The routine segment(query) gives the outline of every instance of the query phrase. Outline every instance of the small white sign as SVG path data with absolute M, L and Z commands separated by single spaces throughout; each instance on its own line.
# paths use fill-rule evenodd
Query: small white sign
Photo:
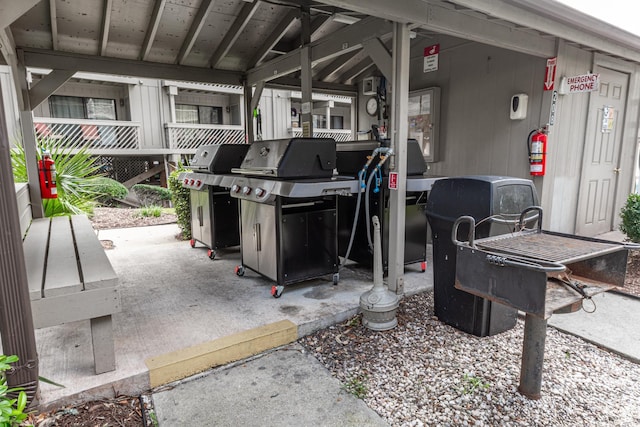
M 429 72 L 438 71 L 439 53 L 440 45 L 436 44 L 424 48 L 424 56 L 423 71 L 424 73 Z
M 587 74 L 563 78 L 562 83 L 562 93 L 568 94 L 569 93 L 573 93 L 590 92 L 598 90 L 600 85 L 600 73 L 595 73 L 593 74 Z

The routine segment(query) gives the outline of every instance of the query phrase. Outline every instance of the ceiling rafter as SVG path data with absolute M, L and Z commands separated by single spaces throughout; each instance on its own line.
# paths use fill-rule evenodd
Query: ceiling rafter
M 310 43 L 312 64 L 325 61 L 347 53 L 361 49 L 363 41 L 369 38 L 384 36 L 392 32 L 391 24 L 387 21 L 381 20 L 374 17 L 369 17 L 351 25 L 346 26 L 328 36 Z M 247 71 L 247 83 L 252 85 L 262 80 L 272 80 L 281 76 L 293 73 L 301 68 L 300 57 L 302 49 L 297 49 Z
M 252 68 L 260 63 L 269 52 L 290 28 L 294 22 L 299 16 L 299 11 L 295 9 L 290 9 L 283 19 L 277 24 L 271 34 L 267 38 L 261 47 L 256 52 L 253 57 L 249 62 L 248 67 Z
M 103 57 L 106 53 L 106 49 L 108 41 L 110 24 L 111 19 L 111 15 L 113 0 L 104 0 L 103 7 L 103 15 L 101 32 L 100 45 L 100 50 L 99 55 Z
M 297 36 L 293 42 L 291 41 L 286 42 L 282 41 L 278 43 L 272 48 L 272 52 L 279 53 L 283 54 L 295 49 L 302 45 L 301 37 Z M 330 15 L 321 15 L 314 18 L 311 22 L 310 30 L 312 41 L 314 37 L 322 27 L 330 21 Z
M 118 58 L 79 54 L 57 51 L 52 51 L 34 48 L 21 48 L 25 66 L 50 69 L 71 70 L 85 72 L 111 74 L 119 76 L 133 76 L 158 79 L 183 80 L 188 77 L 190 81 L 197 82 L 236 85 L 241 85 L 243 76 L 240 72 L 179 65 Z
M 141 61 L 146 61 L 150 52 L 152 45 L 156 35 L 162 14 L 166 4 L 166 0 L 156 0 L 146 33 L 139 58 Z
M 374 66 L 373 61 L 368 57 L 367 57 L 356 64 L 344 72 L 340 78 L 342 84 L 347 84 L 347 82 L 351 81 L 368 69 Z
M 259 6 L 261 0 L 256 0 L 252 3 L 245 3 L 242 7 L 238 15 L 216 50 L 209 60 L 209 66 L 214 69 L 229 51 Z
M 192 22 L 187 35 L 178 54 L 176 63 L 183 64 L 190 52 L 197 38 L 203 27 L 207 17 L 213 6 L 213 0 L 203 0 Z
M 328 64 L 320 69 L 318 73 L 314 76 L 316 80 L 320 81 L 324 81 L 326 79 L 332 74 L 345 67 L 349 61 L 357 52 L 350 52 L 339 56 Z
M 58 50 L 58 36 L 57 19 L 56 0 L 49 0 L 49 12 L 50 18 L 51 34 L 52 46 L 53 50 Z

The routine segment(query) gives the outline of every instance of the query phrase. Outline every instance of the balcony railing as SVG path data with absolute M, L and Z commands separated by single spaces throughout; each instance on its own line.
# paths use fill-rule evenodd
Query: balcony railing
M 37 139 L 51 139 L 59 141 L 63 147 L 71 148 L 75 151 L 85 148 L 90 152 L 95 153 L 116 152 L 124 150 L 140 150 L 140 123 L 124 121 L 86 120 L 76 119 L 34 118 L 34 126 Z
M 350 141 L 355 139 L 353 136 L 352 131 L 348 129 L 327 129 L 318 128 L 314 129 L 313 138 L 333 138 L 335 141 L 340 142 Z M 302 128 L 291 128 L 291 132 L 293 137 L 302 137 L 303 133 Z
M 245 143 L 245 134 L 243 126 L 235 125 L 217 125 L 195 124 L 166 123 L 165 127 L 170 150 L 177 153 L 193 153 L 199 147 L 203 145 L 228 144 L 234 144 Z

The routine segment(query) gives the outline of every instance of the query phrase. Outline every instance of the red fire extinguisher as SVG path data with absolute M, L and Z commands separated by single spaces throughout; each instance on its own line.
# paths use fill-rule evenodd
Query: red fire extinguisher
M 55 164 L 48 151 L 43 151 L 42 158 L 38 163 L 41 194 L 43 199 L 53 199 L 57 198 L 56 177 L 56 173 Z
M 531 131 L 527 139 L 527 145 L 529 157 L 530 169 L 530 175 L 535 176 L 544 176 L 546 171 L 547 138 L 547 131 L 546 127 L 545 127 Z

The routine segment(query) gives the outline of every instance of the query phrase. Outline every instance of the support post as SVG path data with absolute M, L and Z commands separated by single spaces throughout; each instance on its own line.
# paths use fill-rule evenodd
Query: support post
M 243 98 L 244 102 L 244 110 L 245 112 L 244 117 L 245 139 L 247 143 L 253 143 L 255 139 L 254 132 L 253 121 L 252 98 L 252 87 L 245 81 L 243 86 L 244 94 Z
M 546 336 L 547 320 L 531 314 L 527 313 L 525 319 L 523 345 L 520 380 L 518 391 L 526 397 L 535 400 L 540 399 L 544 356 Z
M 301 24 L 302 28 L 301 32 L 302 48 L 300 53 L 301 57 L 301 90 L 302 96 L 301 103 L 301 119 L 302 133 L 303 137 L 313 137 L 314 133 L 313 122 L 312 79 L 311 49 L 310 46 L 310 12 L 308 7 L 301 7 Z
M 0 96 L 0 194 L 3 194 L 3 201 L 0 205 L 0 258 L 0 314 L 0 331 L 3 352 L 7 355 L 17 355 L 19 359 L 6 374 L 9 387 L 22 387 L 27 394 L 29 402 L 33 402 L 38 390 L 38 362 L 27 275 L 21 236 L 18 210 L 10 157 L 10 146 L 6 126 L 3 101 Z
M 407 24 L 394 23 L 393 38 L 393 69 L 392 92 L 392 119 L 389 127 L 391 131 L 391 146 L 394 151 L 394 156 L 391 160 L 391 171 L 398 173 L 397 190 L 390 190 L 390 199 L 388 281 L 389 290 L 399 295 L 404 295 L 404 257 L 406 189 L 407 141 L 408 133 L 408 97 L 410 38 Z

